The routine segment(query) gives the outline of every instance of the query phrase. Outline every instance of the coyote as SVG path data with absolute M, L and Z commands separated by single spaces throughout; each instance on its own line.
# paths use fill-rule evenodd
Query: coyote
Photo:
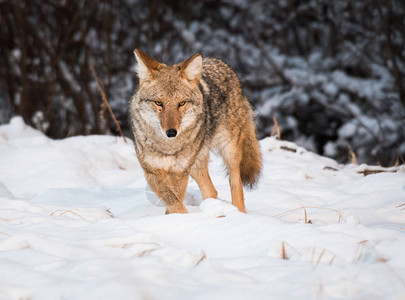
M 217 192 L 208 173 L 209 152 L 214 149 L 221 155 L 228 171 L 233 205 L 242 212 L 246 212 L 244 202 L 242 184 L 251 187 L 255 185 L 261 171 L 262 162 L 260 150 L 256 136 L 251 107 L 243 93 L 237 75 L 227 64 L 217 58 L 203 58 L 199 52 L 183 62 L 170 66 L 153 59 L 139 49 L 134 50 L 137 63 L 136 69 L 139 79 L 139 86 L 130 102 L 130 120 L 135 140 L 135 149 L 149 186 L 166 205 L 166 213 L 187 213 L 183 201 L 190 174 L 197 183 L 203 199 L 217 197 Z

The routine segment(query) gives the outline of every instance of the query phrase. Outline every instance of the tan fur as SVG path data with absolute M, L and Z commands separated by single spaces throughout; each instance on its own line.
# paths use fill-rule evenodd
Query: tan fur
M 241 211 L 245 212 L 242 184 L 252 187 L 257 181 L 261 168 L 261 157 L 259 145 L 256 138 L 252 110 L 242 91 L 236 74 L 222 61 L 212 58 L 202 58 L 200 54 L 196 54 L 184 62 L 171 66 L 157 62 L 138 49 L 134 51 L 138 62 L 137 70 L 140 81 L 139 87 L 132 99 L 130 105 L 131 121 L 135 139 L 135 147 L 138 158 L 144 170 L 146 178 L 151 188 L 166 204 L 168 213 L 187 213 L 186 209 L 182 203 L 190 174 L 199 186 L 203 199 L 216 198 L 218 194 L 208 173 L 209 150 L 215 150 L 221 155 L 228 170 L 233 204 Z M 166 132 L 170 129 L 176 130 L 177 136 L 169 138 Z

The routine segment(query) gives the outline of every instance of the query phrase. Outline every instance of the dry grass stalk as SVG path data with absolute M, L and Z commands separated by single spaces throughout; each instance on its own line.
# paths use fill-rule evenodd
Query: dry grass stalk
M 74 134 L 74 132 L 73 128 L 70 128 L 65 137 L 66 138 L 72 137 Z
M 286 251 L 286 246 L 287 246 L 291 249 L 295 251 L 298 255 L 302 256 L 302 253 L 288 243 L 284 241 L 282 243 L 282 254 L 281 252 L 282 259 L 284 259 L 288 260 L 289 258 Z
M 322 250 L 317 259 L 314 265 L 316 267 L 321 261 L 326 251 L 331 252 L 324 248 L 321 248 Z M 317 247 L 313 247 L 315 248 L 312 248 L 311 261 L 311 265 L 314 262 L 316 249 L 320 249 Z M 336 255 L 332 253 L 330 253 L 334 255 L 332 257 L 327 264 L 332 265 L 333 261 L 335 260 L 336 256 Z
M 390 166 L 397 167 L 399 166 L 399 156 L 397 155 L 396 159 L 395 157 L 393 161 L 395 161 L 395 163 L 392 163 L 391 161 Z
M 397 154 L 398 157 L 400 161 L 401 159 L 402 164 L 405 164 L 405 161 L 400 151 L 398 149 Z
M 280 149 L 288 151 L 295 153 L 297 152 L 297 149 L 286 146 L 280 146 Z
M 285 242 L 282 242 L 282 259 L 287 259 L 286 255 L 285 246 Z
M 326 250 L 327 249 L 323 249 L 319 256 L 317 261 L 316 261 L 315 265 L 318 265 L 320 262 Z
M 399 167 L 387 167 L 389 168 L 378 166 L 367 166 L 367 168 L 361 171 L 357 171 L 357 173 L 362 174 L 365 176 L 381 173 L 395 173 L 399 171 Z
M 330 260 L 329 265 L 332 265 L 335 259 L 336 259 L 336 255 L 333 255 L 332 259 Z
M 349 153 L 348 151 L 349 160 L 352 164 L 357 165 L 358 163 L 357 164 L 357 159 L 356 155 L 352 150 L 351 146 L 349 144 L 348 147 Z
M 107 214 L 111 217 L 114 218 L 114 217 L 111 211 L 109 210 L 111 209 L 106 209 Z M 121 170 L 121 167 L 120 168 Z
M 397 151 L 397 156 L 390 162 L 389 166 L 395 167 L 399 167 L 401 164 L 405 164 L 404 158 L 403 158 L 401 153 L 398 148 Z
M 53 212 L 49 215 L 53 216 L 54 214 L 58 212 L 63 212 L 56 216 L 60 217 L 66 214 L 67 213 L 71 213 L 78 216 L 83 219 L 86 219 L 79 214 L 71 210 L 57 210 Z
M 342 213 L 339 211 L 335 209 L 329 208 L 320 207 L 312 206 L 303 206 L 289 210 L 286 211 L 272 216 L 273 217 L 277 217 L 294 211 L 302 209 L 318 209 L 330 211 L 333 211 L 337 213 L 339 217 L 338 222 L 339 224 L 341 220 L 346 221 L 343 217 Z M 311 222 L 312 224 L 312 221 Z
M 312 249 L 311 256 L 311 264 L 313 262 L 315 254 L 316 248 L 317 247 L 313 247 Z
M 207 258 L 206 254 L 203 250 L 203 255 L 201 257 L 194 266 L 194 267 L 198 266 L 201 262 Z
M 158 249 L 147 249 L 149 250 L 145 250 L 138 254 L 137 256 L 140 257 L 144 257 L 145 255 L 157 250 Z
M 274 136 L 277 132 L 277 139 L 280 140 L 281 140 L 281 134 L 280 129 L 278 124 L 277 119 L 276 117 L 273 117 L 274 126 L 273 126 L 270 136 Z
M 125 143 L 126 143 L 126 139 L 117 120 L 116 119 L 107 99 L 106 95 L 101 85 L 101 83 L 97 75 L 93 64 L 91 64 L 90 67 L 92 74 L 97 84 L 97 88 L 101 96 L 103 101 L 103 105 L 107 108 L 119 132 L 121 137 L 123 137 Z
M 363 240 L 358 243 L 354 257 L 352 262 L 354 263 L 352 264 L 356 264 L 358 263 L 366 248 L 366 246 L 368 242 L 368 240 Z

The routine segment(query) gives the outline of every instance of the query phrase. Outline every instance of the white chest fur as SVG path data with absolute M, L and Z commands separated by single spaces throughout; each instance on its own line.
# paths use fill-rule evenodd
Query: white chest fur
M 144 162 L 148 164 L 150 167 L 167 171 L 180 172 L 184 171 L 187 167 L 189 163 L 190 159 L 189 157 L 185 157 L 177 158 L 175 156 L 155 155 L 144 155 Z

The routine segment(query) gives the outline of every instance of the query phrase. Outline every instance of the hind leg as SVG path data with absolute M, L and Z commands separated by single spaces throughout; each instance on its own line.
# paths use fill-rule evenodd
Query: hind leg
M 228 170 L 229 174 L 229 180 L 231 192 L 232 200 L 232 204 L 237 207 L 240 212 L 246 212 L 244 202 L 242 182 L 241 178 L 240 169 L 240 164 L 242 157 L 242 152 L 237 140 L 233 140 L 228 143 L 224 143 L 222 149 L 220 149 L 220 153 Z
M 198 185 L 203 199 L 212 198 L 217 198 L 218 193 L 213 184 L 208 172 L 208 168 L 209 152 L 200 154 L 190 171 L 190 174 L 195 181 L 196 181 Z

